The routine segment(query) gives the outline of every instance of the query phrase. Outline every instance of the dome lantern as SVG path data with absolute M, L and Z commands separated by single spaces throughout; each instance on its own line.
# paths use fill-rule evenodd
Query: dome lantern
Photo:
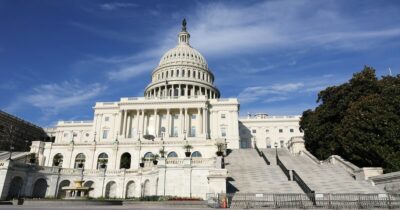
M 182 29 L 178 36 L 179 37 L 178 42 L 180 44 L 185 44 L 189 45 L 189 41 L 190 35 L 187 31 L 186 28 L 186 23 L 187 25 L 186 19 L 183 19 L 182 24 Z

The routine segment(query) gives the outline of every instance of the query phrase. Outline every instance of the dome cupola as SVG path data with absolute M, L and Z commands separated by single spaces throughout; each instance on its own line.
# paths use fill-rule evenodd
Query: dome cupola
M 186 27 L 187 23 L 185 19 L 182 22 L 182 29 L 178 36 L 178 45 L 174 48 L 167 51 L 162 57 L 158 65 L 152 73 L 152 81 L 145 90 L 145 97 L 155 98 L 178 97 L 184 96 L 188 97 L 192 97 L 200 95 L 203 95 L 210 99 L 213 98 L 219 98 L 220 96 L 219 90 L 214 86 L 214 76 L 208 67 L 206 60 L 196 49 L 192 48 L 189 42 L 190 38 L 190 34 L 188 32 Z

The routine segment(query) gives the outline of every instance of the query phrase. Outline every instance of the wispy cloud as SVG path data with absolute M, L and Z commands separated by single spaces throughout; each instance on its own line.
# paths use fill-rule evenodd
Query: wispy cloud
M 150 61 L 142 62 L 135 64 L 123 67 L 116 70 L 110 71 L 108 74 L 108 78 L 111 80 L 125 80 L 133 78 L 138 76 L 144 73 L 148 73 L 152 71 L 155 66 L 156 62 L 156 60 L 152 60 Z
M 18 109 L 25 105 L 29 105 L 35 107 L 39 109 L 43 112 L 44 117 L 55 115 L 61 111 L 66 109 L 84 104 L 92 100 L 101 94 L 106 88 L 106 87 L 98 83 L 89 84 L 87 85 L 76 80 L 74 81 L 67 81 L 60 83 L 53 83 L 40 85 L 34 88 L 30 91 L 21 95 L 6 108 L 6 110 L 15 111 L 15 109 Z
M 260 100 L 269 103 L 267 102 L 272 102 L 278 100 L 284 100 L 288 99 L 285 95 L 290 92 L 292 92 L 298 90 L 305 85 L 302 83 L 288 83 L 286 84 L 276 84 L 269 86 L 260 86 L 248 87 L 241 91 L 238 96 L 240 102 L 243 103 L 249 103 Z M 271 97 L 274 98 L 270 101 L 265 97 Z
M 137 7 L 137 4 L 131 3 L 115 2 L 111 3 L 107 3 L 99 5 L 99 6 L 101 9 L 110 11 L 124 8 L 133 7 Z
M 308 0 L 294 1 L 283 0 L 281 1 L 264 1 L 242 7 L 220 3 L 212 3 L 199 6 L 194 17 L 189 20 L 189 28 L 194 37 L 201 37 L 201 39 L 193 39 L 194 45 L 202 51 L 214 56 L 225 56 L 262 51 L 270 51 L 294 48 L 308 47 L 321 47 L 340 48 L 348 50 L 356 50 L 367 47 L 371 47 L 383 40 L 400 35 L 400 24 L 390 26 L 380 25 L 372 25 L 370 20 L 374 16 L 350 17 L 343 13 L 334 1 L 317 2 Z M 356 22 L 358 27 L 353 27 Z

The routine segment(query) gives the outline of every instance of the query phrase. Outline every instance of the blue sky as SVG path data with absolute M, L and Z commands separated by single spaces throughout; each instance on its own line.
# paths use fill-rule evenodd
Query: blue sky
M 114 1 L 100 1 L 2 0 L 0 6 L 0 109 L 42 126 L 52 126 L 59 120 L 87 120 L 93 118 L 93 106 L 96 101 L 117 101 L 121 97 L 142 96 L 144 88 L 150 81 L 150 75 L 164 52 L 176 45 L 181 20 L 185 17 L 188 22 L 188 30 L 191 34 L 191 45 L 203 54 L 216 77 L 216 84 L 224 97 L 238 97 L 241 103 L 240 114 L 245 116 L 247 112 L 265 112 L 271 115 L 301 114 L 304 110 L 315 107 L 318 92 L 326 87 L 342 83 L 348 80 L 354 72 L 359 71 L 366 65 L 376 68 L 378 75 L 387 75 L 389 66 L 394 74 L 400 74 L 400 1 L 345 1 L 288 0 L 270 1 Z

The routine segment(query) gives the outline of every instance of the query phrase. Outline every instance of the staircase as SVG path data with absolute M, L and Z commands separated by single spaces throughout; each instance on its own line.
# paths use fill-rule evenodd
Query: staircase
M 384 193 L 384 191 L 363 180 L 356 180 L 340 166 L 329 163 L 317 164 L 306 156 L 302 155 L 291 155 L 287 149 L 278 149 L 278 154 L 280 159 L 289 170 L 295 170 L 308 186 L 317 193 Z M 263 149 L 265 155 L 270 160 L 271 164 L 276 164 L 275 149 Z
M 226 168 L 228 171 L 228 175 L 227 192 L 230 193 L 302 193 L 302 191 L 295 181 L 289 181 L 283 173 L 281 169 L 275 164 L 267 165 L 254 149 L 240 149 L 238 150 L 233 150 L 225 159 Z

